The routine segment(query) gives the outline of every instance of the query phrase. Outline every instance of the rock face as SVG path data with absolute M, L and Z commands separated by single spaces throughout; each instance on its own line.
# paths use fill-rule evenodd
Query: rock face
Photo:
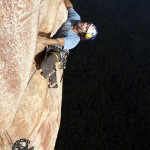
M 34 72 L 36 68 L 33 64 L 34 56 L 38 53 L 43 50 L 44 46 L 40 44 L 36 43 L 38 33 L 42 32 L 53 35 L 66 19 L 67 17 L 67 12 L 63 0 L 15 0 L 13 1 L 8 0 L 0 1 L 0 71 L 0 139 L 0 150 L 7 150 L 12 149 L 6 137 L 6 130 L 11 138 L 13 143 L 17 140 L 24 138 L 30 140 L 30 147 L 33 146 L 35 150 L 53 150 L 55 145 L 56 140 L 60 124 L 61 112 L 62 90 L 62 82 L 59 82 L 59 88 L 57 89 L 47 89 L 48 81 L 43 78 L 40 74 L 40 70 L 37 70 L 29 83 L 28 82 L 30 78 Z M 60 79 L 62 74 L 62 70 L 59 70 L 57 74 L 58 74 L 58 82 Z

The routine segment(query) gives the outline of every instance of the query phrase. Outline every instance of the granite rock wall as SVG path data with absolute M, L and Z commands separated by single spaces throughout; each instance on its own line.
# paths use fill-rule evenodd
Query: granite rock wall
M 53 150 L 55 145 L 56 140 L 60 124 L 61 112 L 62 90 L 62 82 L 59 82 L 59 89 L 47 89 L 48 81 L 43 78 L 40 74 L 40 70 L 37 70 L 29 83 L 28 82 L 30 79 L 36 68 L 34 64 L 34 56 L 44 49 L 44 45 L 37 43 L 37 37 L 40 31 L 52 36 L 66 19 L 67 17 L 67 11 L 63 2 L 63 0 L 13 0 L 15 1 L 6 0 L 4 1 L 0 1 L 0 71 L 0 139 L 0 149 L 4 149 L 9 150 L 11 148 L 5 135 L 6 131 L 10 136 L 13 142 L 21 138 L 26 138 L 31 141 L 30 146 L 34 146 L 35 150 Z M 57 74 L 58 74 L 58 81 L 61 78 L 62 70 L 59 70 Z

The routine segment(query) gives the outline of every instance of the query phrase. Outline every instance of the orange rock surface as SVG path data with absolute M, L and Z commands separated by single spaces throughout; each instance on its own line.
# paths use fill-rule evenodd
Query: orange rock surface
M 63 0 L 15 0 L 13 1 L 8 0 L 0 1 L 0 71 L 0 139 L 0 150 L 12 150 L 5 135 L 7 130 L 11 138 L 13 143 L 17 140 L 24 138 L 30 140 L 30 147 L 33 146 L 35 150 L 53 150 L 55 145 L 56 140 L 60 124 L 61 113 L 62 91 L 62 82 L 59 82 L 59 88 L 57 89 L 47 89 L 48 81 L 43 78 L 40 74 L 41 70 L 37 70 L 28 85 L 27 84 L 30 78 L 34 72 L 36 68 L 33 64 L 34 56 L 38 53 L 44 49 L 44 45 L 37 43 L 36 44 L 38 32 L 44 32 L 53 35 L 66 19 L 67 17 L 67 11 L 64 4 Z M 60 80 L 62 73 L 62 69 L 57 72 L 58 78 L 58 82 Z

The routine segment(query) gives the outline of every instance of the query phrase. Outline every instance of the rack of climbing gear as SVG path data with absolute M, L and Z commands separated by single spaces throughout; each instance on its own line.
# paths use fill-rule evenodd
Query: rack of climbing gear
M 30 143 L 30 141 L 25 138 L 23 139 L 18 140 L 13 144 L 12 149 L 13 150 L 17 150 L 15 149 L 20 150 L 31 150 L 31 148 L 29 149 L 28 147 Z M 33 148 L 35 147 L 32 147 L 32 150 L 35 150 Z
M 9 144 L 12 149 L 13 150 L 34 150 L 34 146 L 30 148 L 28 148 L 28 147 L 30 143 L 30 141 L 25 138 L 18 140 L 14 143 L 13 142 L 10 136 L 7 131 L 5 132 L 4 133 Z
M 57 61 L 56 62 L 56 69 L 65 69 L 66 67 L 67 58 L 69 54 L 69 51 L 67 50 L 65 50 L 56 46 L 53 46 L 49 45 L 45 47 L 46 52 L 45 57 L 45 59 L 48 55 L 52 54 L 55 55 Z M 60 53 L 60 60 L 58 54 L 58 53 Z

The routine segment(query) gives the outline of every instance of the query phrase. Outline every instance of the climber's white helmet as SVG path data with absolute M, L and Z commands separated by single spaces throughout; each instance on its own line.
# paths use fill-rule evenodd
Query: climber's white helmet
M 97 37 L 96 36 L 98 33 L 96 26 L 92 23 L 91 23 L 87 31 L 85 36 L 88 41 L 90 39 L 93 40 Z

